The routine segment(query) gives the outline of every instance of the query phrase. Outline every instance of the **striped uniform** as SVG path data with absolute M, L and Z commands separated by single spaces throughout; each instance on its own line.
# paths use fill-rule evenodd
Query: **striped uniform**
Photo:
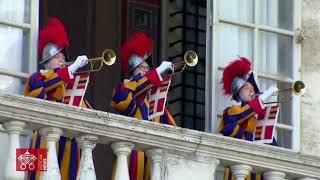
M 155 88 L 161 86 L 162 83 L 161 78 L 155 70 L 151 70 L 144 76 L 139 75 L 141 74 L 136 75 L 133 79 L 127 82 L 121 83 L 114 89 L 111 105 L 113 108 L 123 115 L 138 118 L 136 119 L 148 120 L 149 108 L 149 96 L 151 88 Z M 160 118 L 156 118 L 152 120 L 158 122 L 172 125 L 176 125 L 174 120 L 170 114 L 166 109 L 165 111 L 165 116 L 161 116 Z
M 225 136 L 228 136 L 246 140 L 253 141 L 254 139 L 254 133 L 256 128 L 257 120 L 257 115 L 265 115 L 265 110 L 259 98 L 257 97 L 249 102 L 243 101 L 237 104 L 227 108 L 224 110 L 223 115 L 220 122 L 219 131 L 221 133 Z M 226 166 L 224 176 L 224 180 L 235 180 L 235 176 L 233 176 L 230 168 Z M 251 173 L 250 175 L 246 176 L 246 180 L 263 180 L 263 175 L 261 174 Z M 278 146 L 274 138 L 273 139 L 273 143 L 270 145 Z
M 27 96 L 58 102 L 63 102 L 63 99 L 65 94 L 66 88 L 65 89 L 67 83 L 71 82 L 71 78 L 69 74 L 68 67 L 63 67 L 65 68 L 56 68 L 52 70 L 48 70 L 47 72 L 43 73 L 35 73 L 31 75 L 26 84 L 24 90 L 24 95 Z M 81 105 L 81 107 L 88 108 L 92 108 L 88 102 L 85 99 Z
M 127 82 L 121 83 L 114 89 L 111 106 L 121 114 L 127 116 L 134 117 L 140 120 L 148 120 L 149 108 L 149 99 L 150 89 L 158 87 L 162 85 L 161 77 L 156 70 L 150 70 L 145 76 L 137 75 L 131 80 Z M 138 151 L 133 150 L 130 156 L 130 163 L 129 168 L 130 180 L 146 180 L 150 179 L 150 160 L 147 160 L 144 156 L 144 152 Z M 150 121 L 172 125 L 176 126 L 175 122 L 173 118 L 167 109 L 165 109 L 164 114 L 160 117 L 156 117 Z
M 224 110 L 223 115 L 221 119 L 219 129 L 218 131 L 224 135 L 225 136 L 236 137 L 234 138 L 245 139 L 253 142 L 254 134 L 257 122 L 257 118 L 256 115 L 259 114 L 263 114 L 265 110 L 259 98 L 257 97 L 251 101 L 247 102 L 248 101 L 243 101 L 236 105 L 229 107 Z
M 65 85 L 70 82 L 71 78 L 69 74 L 68 67 L 58 68 L 48 71 L 44 73 L 34 73 L 28 80 L 25 86 L 24 91 L 24 95 L 56 102 L 62 102 L 65 94 Z M 75 180 L 76 178 L 79 162 L 79 149 L 77 143 L 74 139 L 70 139 L 62 136 L 60 139 L 59 144 L 57 144 L 58 154 L 58 161 L 60 169 L 62 180 Z M 32 148 L 45 148 L 45 142 L 43 138 L 42 139 L 36 130 L 33 137 Z M 30 173 L 28 179 L 33 180 L 40 179 L 40 172 L 35 173 Z M 90 104 L 86 101 L 83 101 L 82 107 L 91 108 Z

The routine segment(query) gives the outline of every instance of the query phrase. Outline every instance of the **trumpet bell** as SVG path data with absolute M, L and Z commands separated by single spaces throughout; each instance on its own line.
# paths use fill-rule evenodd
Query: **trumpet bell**
M 114 51 L 110 49 L 107 49 L 103 51 L 102 56 L 103 62 L 104 64 L 109 66 L 114 64 L 116 60 L 116 55 Z
M 195 66 L 198 62 L 198 57 L 196 53 L 194 51 L 190 50 L 188 51 L 184 54 L 184 62 L 189 66 Z
M 301 81 L 295 81 L 292 85 L 292 92 L 297 96 L 303 96 L 301 95 L 305 94 L 306 89 L 305 84 Z

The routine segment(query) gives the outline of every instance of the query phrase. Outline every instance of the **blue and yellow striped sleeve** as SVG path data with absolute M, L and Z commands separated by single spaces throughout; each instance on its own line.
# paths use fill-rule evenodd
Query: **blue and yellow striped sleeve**
M 123 83 L 120 83 L 114 90 L 113 95 L 111 103 L 111 107 L 120 112 L 122 115 L 131 116 L 133 115 L 137 108 L 135 100 L 133 97 L 133 92 L 126 88 L 125 88 Z
M 162 83 L 162 79 L 160 75 L 158 74 L 156 70 L 151 70 L 144 76 L 139 75 L 141 74 L 136 75 L 132 80 L 126 83 L 124 83 L 124 87 L 133 91 L 134 95 L 134 97 L 137 97 L 142 94 L 146 93 L 149 89 L 153 87 L 157 87 L 161 85 Z
M 31 75 L 26 84 L 24 90 L 24 95 L 42 99 L 52 98 L 53 99 L 59 100 L 63 98 L 65 90 L 65 83 L 69 82 L 70 80 L 69 72 L 67 67 L 65 68 L 57 68 L 53 70 L 49 70 L 48 72 L 44 73 L 35 73 Z M 47 93 L 50 92 L 50 95 Z
M 114 109 L 118 111 L 123 115 L 134 117 L 137 113 L 140 114 L 136 111 L 139 111 L 136 100 L 141 95 L 145 95 L 146 92 L 153 87 L 155 87 L 161 85 L 161 81 L 160 77 L 155 70 L 150 70 L 144 77 L 139 74 L 136 76 L 131 80 L 127 82 L 121 83 L 114 89 L 112 99 L 111 105 Z
M 253 138 L 253 134 L 255 130 L 256 122 L 257 121 L 255 117 L 254 116 L 263 112 L 264 108 L 258 98 L 255 98 L 255 99 L 249 102 L 244 102 L 239 106 L 232 106 L 224 110 L 223 115 L 220 122 L 219 131 L 221 133 L 225 136 L 228 136 L 243 139 L 252 140 Z
M 26 83 L 23 94 L 26 96 L 34 97 L 36 98 L 45 99 L 46 97 L 46 93 L 44 87 L 44 81 L 43 83 L 44 76 L 40 73 L 35 73 L 33 74 L 32 74 Z
M 46 78 L 44 78 L 44 86 L 47 92 L 58 87 L 63 86 L 71 80 L 68 69 L 67 67 L 63 68 L 57 68 L 53 70 L 50 70 L 42 75 Z

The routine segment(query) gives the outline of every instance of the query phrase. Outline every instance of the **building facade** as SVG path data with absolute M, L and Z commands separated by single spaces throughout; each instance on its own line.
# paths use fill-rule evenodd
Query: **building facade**
M 142 0 L 103 1 L 103 0 L 69 2 L 28 0 L 23 2 L 4 0 L 0 2 L 0 58 L 0 97 L 1 145 L 8 148 L 0 148 L 0 179 L 21 179 L 25 174 L 15 171 L 14 150 L 18 147 L 28 147 L 33 129 L 46 129 L 47 136 L 59 137 L 63 133 L 71 137 L 77 137 L 82 144 L 81 148 L 88 159 L 80 161 L 91 166 L 81 166 L 82 178 L 91 179 L 96 175 L 98 180 L 110 177 L 113 162 L 108 160 L 116 158 L 126 164 L 123 158 L 132 148 L 144 150 L 152 160 L 152 179 L 215 179 L 222 179 L 223 166 L 231 166 L 238 179 L 250 172 L 264 173 L 268 179 L 277 179 L 320 178 L 320 140 L 318 114 L 320 103 L 318 76 L 320 77 L 319 39 L 320 25 L 320 2 L 313 0 L 241 0 L 174 0 L 170 1 Z M 92 57 L 99 56 L 104 48 L 113 48 L 117 54 L 122 43 L 135 31 L 145 31 L 154 39 L 155 51 L 154 63 L 158 64 L 165 59 L 176 61 L 186 50 L 193 49 L 199 54 L 199 64 L 194 68 L 188 67 L 183 73 L 175 75 L 169 98 L 169 109 L 173 114 L 181 128 L 177 128 L 141 121 L 115 114 L 109 106 L 113 86 L 120 81 L 120 60 L 113 66 L 91 75 L 92 80 L 87 93 L 88 98 L 93 104 L 96 110 L 84 110 L 59 104 L 21 96 L 22 88 L 29 74 L 38 70 L 37 61 L 37 45 L 38 30 L 50 16 L 56 16 L 65 21 L 66 25 L 69 30 L 71 43 L 70 54 L 74 57 L 82 53 Z M 274 97 L 274 101 L 290 100 L 279 103 L 280 111 L 275 135 L 280 147 L 274 147 L 228 138 L 217 134 L 218 122 L 224 108 L 230 104 L 230 100 L 222 95 L 220 81 L 223 68 L 238 56 L 245 56 L 251 60 L 262 91 L 273 85 L 281 89 L 289 88 L 295 80 L 301 80 L 307 85 L 306 93 L 301 97 L 292 96 L 290 92 Z M 122 165 L 122 171 L 117 172 L 119 179 L 127 179 L 127 169 Z M 48 166 L 48 174 L 58 175 L 59 170 Z M 105 159 L 105 153 L 109 158 Z

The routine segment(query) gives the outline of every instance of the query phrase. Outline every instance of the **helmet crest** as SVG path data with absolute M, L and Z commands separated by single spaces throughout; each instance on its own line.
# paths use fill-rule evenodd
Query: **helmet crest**
M 42 58 L 40 63 L 44 63 L 53 56 L 55 55 L 64 49 L 69 47 L 69 42 L 67 34 L 65 27 L 58 18 L 50 18 L 46 27 L 45 27 L 40 31 L 39 36 L 38 50 L 40 55 L 42 55 Z
M 233 95 L 237 94 L 245 82 L 250 82 L 254 87 L 256 93 L 260 92 L 259 91 L 258 87 L 255 80 L 253 73 L 251 71 L 251 63 L 248 59 L 244 57 L 240 57 L 240 58 L 233 61 L 227 66 L 224 68 L 223 75 L 221 82 L 223 87 L 224 94 L 227 95 Z
M 133 37 L 123 44 L 122 48 L 121 49 L 121 56 L 122 64 L 121 69 L 123 74 L 125 74 L 129 73 L 140 64 L 148 59 L 148 58 L 152 52 L 152 41 L 146 34 L 142 32 L 137 32 Z

